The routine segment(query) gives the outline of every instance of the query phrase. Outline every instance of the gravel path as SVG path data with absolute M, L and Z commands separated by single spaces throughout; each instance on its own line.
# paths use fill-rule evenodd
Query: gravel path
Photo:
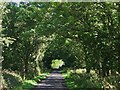
M 67 89 L 64 82 L 64 77 L 59 73 L 61 72 L 57 70 L 53 70 L 53 72 L 45 79 L 47 80 L 42 80 L 39 84 L 35 86 L 32 90 L 67 90 Z

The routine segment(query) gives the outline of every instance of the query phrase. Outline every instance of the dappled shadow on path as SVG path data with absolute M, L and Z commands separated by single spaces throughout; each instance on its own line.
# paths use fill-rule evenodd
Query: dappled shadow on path
M 32 90 L 67 90 L 67 89 L 64 82 L 64 77 L 61 75 L 59 70 L 53 70 L 51 74 L 45 79 L 47 80 L 42 80 L 39 84 L 35 86 Z

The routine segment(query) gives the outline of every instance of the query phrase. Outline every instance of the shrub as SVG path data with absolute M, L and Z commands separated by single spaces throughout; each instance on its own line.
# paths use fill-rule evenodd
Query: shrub
M 87 70 L 81 69 L 78 69 L 74 70 L 68 70 L 67 74 L 65 78 L 65 81 L 69 89 L 70 90 L 81 90 L 82 87 L 82 90 L 88 90 L 88 88 L 95 89 L 95 90 L 98 89 L 102 89 L 102 88 L 106 90 L 106 88 L 110 90 L 117 90 L 119 87 L 119 76 L 108 76 L 104 78 L 99 76 L 95 71 L 96 70 L 91 70 L 89 74 L 85 72 Z
M 3 76 L 5 83 L 4 84 L 5 88 L 11 89 L 18 85 L 22 83 L 22 80 L 21 76 L 14 72 L 13 71 L 3 70 Z
M 37 83 L 44 79 L 46 79 L 47 75 L 48 74 L 42 74 L 40 75 L 35 77 L 31 80 L 24 80 L 22 84 L 15 87 L 13 90 L 30 90 L 28 89 L 35 87 L 33 86 L 37 85 Z
M 103 87 L 102 80 L 100 78 L 94 71 L 94 74 L 92 70 L 92 73 L 88 74 L 87 74 L 85 69 L 77 69 L 77 71 L 76 69 L 74 73 L 73 71 L 68 73 L 68 77 L 67 75 L 65 80 L 67 85 L 70 90 L 80 90 L 82 88 L 83 89 L 94 88 L 98 89 L 96 88 L 102 88 Z
M 41 80 L 46 79 L 47 75 L 48 74 L 41 74 L 41 75 L 34 77 L 34 79 L 36 82 L 40 82 Z
M 34 80 L 25 80 L 22 85 L 22 88 L 25 89 L 29 89 L 35 86 L 36 84 L 37 86 L 37 82 Z

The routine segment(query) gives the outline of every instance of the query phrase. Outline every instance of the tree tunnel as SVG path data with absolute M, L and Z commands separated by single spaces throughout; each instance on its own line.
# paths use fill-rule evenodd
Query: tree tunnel
M 46 49 L 46 52 L 44 53 L 43 62 L 44 68 L 51 68 L 51 64 L 53 59 L 62 59 L 63 60 L 65 64 L 64 67 L 73 67 L 74 65 L 74 61 L 76 60 L 75 55 L 76 54 L 73 54 L 72 50 L 71 52 L 71 46 L 68 46 L 68 42 L 66 45 L 66 41 L 67 39 L 61 36 L 57 36 Z
M 64 61 L 65 65 L 62 67 L 73 67 L 74 66 L 74 62 L 76 58 L 75 57 L 75 56 L 71 54 L 69 50 L 66 50 L 61 48 L 57 50 L 54 49 L 54 50 L 49 49 L 47 50 L 46 51 L 43 58 L 43 64 L 45 68 L 51 68 L 51 66 L 52 60 L 57 59 L 61 59 Z

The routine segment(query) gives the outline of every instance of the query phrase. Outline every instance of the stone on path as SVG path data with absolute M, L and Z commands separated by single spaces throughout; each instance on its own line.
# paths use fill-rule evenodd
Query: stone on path
M 57 70 L 53 70 L 53 72 L 45 79 L 47 80 L 42 80 L 39 84 L 35 86 L 32 90 L 67 90 L 67 89 L 64 82 L 64 77 L 59 73 L 61 72 Z

